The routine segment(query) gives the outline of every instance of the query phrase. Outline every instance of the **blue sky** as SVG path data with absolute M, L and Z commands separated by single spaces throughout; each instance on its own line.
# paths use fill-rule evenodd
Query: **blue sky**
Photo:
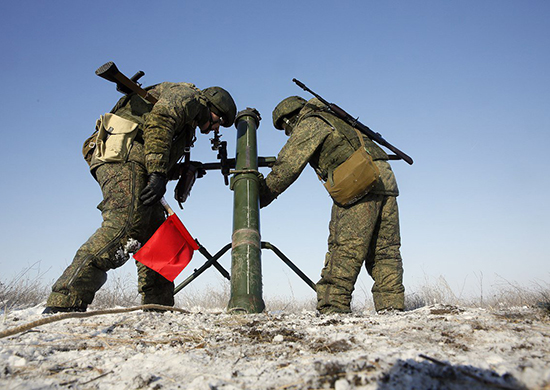
M 550 50 L 549 1 L 287 1 L 269 2 L 247 1 L 116 1 L 19 1 L 0 4 L 0 70 L 3 92 L 0 96 L 1 123 L 0 172 L 3 183 L 0 201 L 0 280 L 7 280 L 28 269 L 50 284 L 71 261 L 78 247 L 99 227 L 101 194 L 80 154 L 82 143 L 91 134 L 96 119 L 111 108 L 120 96 L 112 84 L 94 75 L 95 68 L 110 60 L 128 75 L 144 70 L 143 85 L 166 81 L 195 83 L 200 89 L 219 84 L 231 92 L 240 110 L 252 106 L 261 112 L 258 148 L 261 156 L 275 156 L 287 138 L 271 125 L 271 112 L 278 102 L 289 95 L 309 96 L 290 81 L 296 77 L 327 99 L 339 105 L 415 159 L 415 163 L 392 162 L 401 191 L 399 199 L 406 289 L 410 292 L 442 276 L 459 296 L 479 296 L 508 283 L 526 286 L 549 285 L 550 261 L 546 240 L 550 231 L 549 182 L 547 149 L 550 144 Z M 331 201 L 310 168 L 306 168 L 300 179 L 261 214 L 262 239 L 277 246 L 316 282 L 324 261 Z M 218 172 L 212 171 L 198 181 L 179 218 L 212 254 L 231 240 L 233 195 Z M 314 293 L 270 252 L 263 252 L 264 296 L 314 299 Z M 216 161 L 207 136 L 200 136 L 191 156 L 197 161 Z M 222 281 L 213 267 L 191 285 L 196 289 L 217 287 Z M 372 287 L 370 279 L 363 270 L 356 291 L 360 296 Z M 235 152 L 234 128 L 224 131 L 230 156 Z M 182 280 L 205 259 L 199 253 L 176 282 Z M 133 274 L 135 266 L 131 262 L 109 275 Z M 225 255 L 220 262 L 230 269 L 230 255 Z M 174 186 L 170 184 L 166 195 L 170 201 Z

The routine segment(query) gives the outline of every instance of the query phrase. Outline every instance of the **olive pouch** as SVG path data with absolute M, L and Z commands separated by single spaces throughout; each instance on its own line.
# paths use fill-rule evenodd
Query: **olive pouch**
M 379 170 L 372 158 L 366 150 L 362 135 L 356 130 L 362 145 L 345 161 L 332 171 L 329 171 L 327 181 L 323 184 L 335 202 L 340 205 L 345 206 L 352 204 L 368 193 L 378 181 L 380 176 Z
M 135 137 L 138 131 L 138 124 L 111 113 L 104 114 L 97 120 L 96 125 L 97 136 L 95 148 L 95 159 L 105 162 L 122 162 L 126 161 Z

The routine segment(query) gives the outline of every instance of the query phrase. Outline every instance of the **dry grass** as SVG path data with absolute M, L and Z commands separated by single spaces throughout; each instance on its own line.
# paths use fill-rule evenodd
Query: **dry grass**
M 471 307 L 481 307 L 489 309 L 503 309 L 526 306 L 537 307 L 550 312 L 550 283 L 535 283 L 529 288 L 503 279 L 497 286 L 493 286 L 489 294 L 484 295 L 480 277 L 479 297 L 466 299 L 455 293 L 445 278 L 440 277 L 432 281 L 426 279 L 423 285 L 414 291 L 407 291 L 405 301 L 406 309 L 410 310 L 436 304 Z M 26 308 L 44 303 L 50 291 L 50 285 L 43 285 L 40 272 L 29 268 L 9 281 L 0 281 L 0 309 L 5 311 L 15 308 Z M 99 309 L 136 306 L 140 304 L 135 277 L 130 275 L 122 276 L 115 275 L 96 295 L 91 309 Z M 217 286 L 208 286 L 199 290 L 190 285 L 176 295 L 176 306 L 186 308 L 225 309 L 230 297 L 230 284 L 222 280 Z M 315 299 L 301 300 L 291 297 L 273 297 L 265 300 L 267 311 L 298 312 L 315 309 Z M 351 306 L 355 312 L 373 311 L 372 296 L 365 286 L 358 285 Z
M 211 286 L 209 285 L 199 291 L 191 285 L 188 286 L 178 293 L 175 297 L 176 301 L 176 305 L 180 307 L 193 308 L 197 307 L 207 309 L 224 309 L 229 301 L 230 297 L 230 287 L 229 283 L 221 281 L 218 286 Z
M 292 297 L 276 297 L 265 300 L 266 310 L 273 312 L 279 312 L 277 311 L 286 312 L 298 313 L 305 310 L 312 311 L 316 309 L 316 303 L 317 303 L 315 298 L 308 300 L 297 300 Z
M 525 287 L 509 281 L 502 279 L 502 282 L 495 288 L 494 292 L 489 299 L 486 300 L 484 307 L 497 308 L 502 308 L 522 306 L 535 306 L 545 309 L 550 312 L 550 283 L 535 283 L 530 287 Z
M 458 306 L 477 307 L 491 309 L 503 309 L 526 306 L 539 307 L 550 311 L 550 283 L 534 283 L 530 286 L 523 286 L 505 279 L 501 278 L 501 281 L 488 292 L 484 290 L 482 274 L 478 278 L 479 285 L 478 290 L 479 295 L 476 297 L 465 298 L 460 295 L 456 295 L 444 277 L 439 277 L 435 283 L 431 283 L 426 279 L 425 284 L 420 287 L 417 291 L 406 295 L 406 309 L 411 310 L 428 305 L 439 304 Z
M 141 298 L 138 292 L 137 282 L 135 277 L 128 274 L 124 276 L 118 276 L 108 279 L 108 282 L 98 291 L 90 308 L 93 309 L 102 309 L 116 307 L 128 307 L 140 305 L 141 301 Z
M 25 308 L 34 306 L 42 302 L 50 291 L 50 287 L 45 286 L 40 281 L 42 276 L 39 269 L 36 270 L 38 263 L 25 270 L 9 281 L 0 281 L 0 309 L 8 310 L 14 307 Z
M 439 276 L 435 282 L 431 282 L 426 278 L 424 284 L 415 291 L 406 295 L 405 305 L 408 310 L 413 310 L 422 307 L 435 304 L 454 305 L 458 305 L 462 304 L 460 298 L 455 294 L 445 278 Z
M 222 279 L 217 286 L 208 286 L 200 290 L 195 289 L 191 284 L 176 295 L 176 305 L 180 307 L 191 308 L 218 309 L 225 309 L 230 299 L 230 283 Z M 267 311 L 275 311 L 298 312 L 304 310 L 314 310 L 316 302 L 314 300 L 304 301 L 297 300 L 292 297 L 275 297 L 267 299 L 264 298 Z

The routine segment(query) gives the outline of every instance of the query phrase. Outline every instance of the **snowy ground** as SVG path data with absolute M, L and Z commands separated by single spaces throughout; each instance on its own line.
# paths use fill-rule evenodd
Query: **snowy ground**
M 231 315 L 221 311 L 195 309 L 188 313 L 172 312 L 163 313 L 137 311 L 64 320 L 36 327 L 22 333 L 0 339 L 0 389 L 11 389 L 325 389 L 550 389 L 550 316 L 540 309 L 521 308 L 499 311 L 436 305 L 405 312 L 380 315 L 371 312 L 342 315 L 319 316 L 310 311 L 299 313 L 270 313 L 251 315 Z M 40 319 L 43 306 L 29 309 L 8 311 L 3 314 L 0 332 Z

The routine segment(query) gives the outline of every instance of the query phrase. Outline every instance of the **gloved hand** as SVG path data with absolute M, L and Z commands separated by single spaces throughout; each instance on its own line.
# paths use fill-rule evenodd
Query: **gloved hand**
M 140 199 L 145 206 L 149 206 L 159 201 L 165 193 L 166 191 L 167 178 L 164 174 L 156 172 L 153 173 L 148 176 L 148 182 L 146 186 L 140 195 Z
M 264 177 L 260 173 L 260 185 L 259 192 L 260 208 L 263 208 L 267 206 L 274 200 L 277 198 L 277 195 L 270 191 L 270 190 L 267 186 Z

